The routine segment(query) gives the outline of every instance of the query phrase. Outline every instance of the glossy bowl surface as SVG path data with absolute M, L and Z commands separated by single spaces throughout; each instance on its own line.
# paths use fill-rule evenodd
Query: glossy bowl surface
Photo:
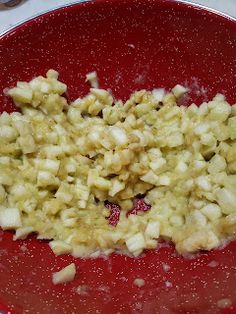
M 224 93 L 230 102 L 236 102 L 236 64 L 235 60 L 236 44 L 236 22 L 230 18 L 204 9 L 200 7 L 169 0 L 100 0 L 80 3 L 76 5 L 64 7 L 35 18 L 15 28 L 0 38 L 0 110 L 15 111 L 14 105 L 3 95 L 3 88 L 14 86 L 18 80 L 30 80 L 33 76 L 43 75 L 50 67 L 59 71 L 61 80 L 68 84 L 70 100 L 88 93 L 89 87 L 85 82 L 85 74 L 96 69 L 102 87 L 111 89 L 116 97 L 124 99 L 137 89 L 160 87 L 170 88 L 178 83 L 186 85 L 191 89 L 190 99 L 198 103 L 211 98 L 218 92 Z M 156 251 L 150 251 L 137 258 L 114 254 L 108 258 L 102 258 L 83 260 L 67 256 L 55 257 L 45 242 L 38 242 L 33 237 L 24 241 L 12 242 L 12 233 L 0 231 L 0 303 L 15 313 L 85 314 L 90 313 L 134 314 L 205 313 L 236 313 L 236 243 L 234 242 L 223 248 L 209 253 L 202 253 L 189 260 L 177 256 L 172 245 L 162 243 Z M 78 269 L 75 281 L 65 285 L 53 286 L 52 281 L 52 273 L 74 261 Z M 217 304 L 218 300 L 229 298 L 233 305 L 227 309 L 218 309 Z M 76 286 L 87 285 L 88 291 L 83 294 L 76 293 Z M 145 285 L 139 288 L 132 283 L 137 278 L 145 279 Z

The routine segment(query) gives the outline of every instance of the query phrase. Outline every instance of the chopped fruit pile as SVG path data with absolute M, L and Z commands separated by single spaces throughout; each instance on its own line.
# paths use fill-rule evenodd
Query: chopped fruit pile
M 188 90 L 177 84 L 170 93 L 161 88 L 150 91 L 142 90 L 134 93 L 125 103 L 115 99 L 107 90 L 99 89 L 95 71 L 86 76 L 93 86 L 87 96 L 77 99 L 71 103 L 63 96 L 68 88 L 58 80 L 58 73 L 50 69 L 45 77 L 39 76 L 28 83 L 19 81 L 16 87 L 5 90 L 6 94 L 12 99 L 21 112 L 8 113 L 3 111 L 0 116 L 0 225 L 2 229 L 16 229 L 15 239 L 25 238 L 31 232 L 37 233 L 39 239 L 49 239 L 51 248 L 56 255 L 68 253 L 78 256 L 88 256 L 102 252 L 108 254 L 115 250 L 129 252 L 135 256 L 139 255 L 143 250 L 156 248 L 160 237 L 171 240 L 180 254 L 190 253 L 201 249 L 208 250 L 218 247 L 221 243 L 235 234 L 236 228 L 236 105 L 230 106 L 222 95 L 218 94 L 213 100 L 198 107 L 194 103 L 187 106 L 178 106 L 178 99 Z M 65 279 L 63 274 L 54 276 L 55 283 Z

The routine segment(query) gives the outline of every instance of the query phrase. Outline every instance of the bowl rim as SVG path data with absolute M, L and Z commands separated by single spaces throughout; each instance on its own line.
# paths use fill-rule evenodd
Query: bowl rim
M 62 11 L 65 9 L 79 6 L 83 4 L 84 3 L 91 3 L 102 2 L 102 1 L 106 2 L 106 0 L 76 0 L 78 1 L 73 1 L 66 4 L 59 5 L 55 7 L 52 9 L 45 10 L 39 13 L 37 13 L 33 15 L 28 18 L 24 19 L 2 31 L 0 34 L 0 40 L 1 40 L 14 33 L 23 26 L 27 26 L 28 23 L 34 22 L 35 19 L 42 17 L 49 15 L 47 14 L 56 13 Z M 215 17 L 219 17 L 224 19 L 229 22 L 233 22 L 236 26 L 236 17 L 230 15 L 213 8 L 209 7 L 210 6 L 200 4 L 195 2 L 191 2 L 187 0 L 164 0 L 166 1 L 164 2 L 175 3 L 180 3 L 180 4 L 190 8 L 202 10 L 202 11 L 213 14 Z M 109 2 L 114 1 L 118 1 L 116 0 L 109 0 Z M 160 0 L 160 3 L 164 1 Z

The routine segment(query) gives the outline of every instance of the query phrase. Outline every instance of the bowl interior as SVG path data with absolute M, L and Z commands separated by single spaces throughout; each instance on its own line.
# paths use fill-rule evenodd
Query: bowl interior
M 97 70 L 101 87 L 111 89 L 115 97 L 125 99 L 135 90 L 145 88 L 164 87 L 168 89 L 179 83 L 189 87 L 191 91 L 189 102 L 194 101 L 198 104 L 209 99 L 219 92 L 224 93 L 230 102 L 236 101 L 236 65 L 235 61 L 236 39 L 236 24 L 233 20 L 191 5 L 169 0 L 99 0 L 95 2 L 86 2 L 47 13 L 23 24 L 1 37 L 0 42 L 0 110 L 15 111 L 14 105 L 3 94 L 3 88 L 14 86 L 18 80 L 29 80 L 35 76 L 45 74 L 48 69 L 52 68 L 60 71 L 60 77 L 69 87 L 68 97 L 72 99 L 86 94 L 89 88 L 85 81 L 85 76 L 89 71 Z M 0 301 L 19 313 L 99 313 L 226 313 L 217 307 L 217 301 L 223 298 L 229 298 L 232 302 L 232 313 L 236 312 L 236 297 L 235 293 L 236 281 L 236 246 L 235 242 L 220 250 L 201 254 L 192 259 L 184 259 L 176 255 L 171 244 L 161 244 L 157 250 L 148 252 L 136 259 L 114 254 L 106 259 L 102 258 L 86 260 L 76 259 L 70 256 L 55 257 L 45 242 L 37 242 L 33 237 L 25 241 L 13 242 L 11 233 L 1 231 L 0 254 L 1 258 L 0 269 Z M 77 264 L 78 270 L 76 280 L 66 285 L 52 286 L 51 273 L 73 261 Z M 80 285 L 85 285 L 89 287 L 88 293 L 80 295 L 74 290 Z M 147 283 L 142 288 L 134 287 L 133 280 L 140 277 Z M 165 265 L 171 266 L 167 272 Z

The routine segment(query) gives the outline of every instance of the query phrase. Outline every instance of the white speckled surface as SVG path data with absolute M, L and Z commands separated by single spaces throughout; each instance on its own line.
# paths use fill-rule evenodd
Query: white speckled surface
M 158 14 L 142 0 L 142 5 L 137 2 L 126 18 L 122 10 L 102 8 L 94 10 L 92 14 L 70 14 L 66 12 L 56 17 L 51 14 L 49 19 L 38 21 L 34 25 L 11 37 L 5 47 L 0 46 L 0 89 L 13 85 L 18 79 L 27 80 L 46 71 L 50 67 L 58 69 L 62 80 L 69 84 L 72 99 L 79 96 L 89 87 L 84 84 L 85 74 L 92 70 L 97 70 L 102 88 L 111 88 L 115 95 L 120 95 L 121 91 L 127 94 L 137 88 L 150 88 L 156 86 L 174 86 L 177 82 L 181 83 L 188 79 L 193 88 L 198 82 L 209 91 L 209 86 L 216 88 L 212 93 L 225 90 L 235 96 L 235 77 L 236 69 L 235 60 L 236 34 L 230 32 L 231 26 L 221 27 L 224 23 L 206 14 L 196 18 L 188 12 L 183 11 L 176 15 L 169 11 L 162 11 L 161 17 L 162 23 L 157 23 Z M 199 303 L 204 314 L 218 313 L 216 306 L 218 301 L 228 297 L 236 305 L 236 298 L 234 286 L 236 281 L 236 268 L 235 243 L 223 251 L 216 251 L 198 256 L 190 261 L 181 259 L 165 244 L 159 246 L 160 250 L 155 253 L 151 252 L 138 259 L 131 259 L 127 256 L 115 255 L 108 259 L 75 261 L 78 268 L 77 280 L 67 286 L 53 287 L 51 281 L 51 273 L 72 262 L 72 257 L 68 256 L 58 257 L 52 256 L 46 243 L 28 241 L 22 246 L 20 242 L 11 242 L 0 232 L 2 258 L 0 268 L 2 274 L 0 291 L 11 304 L 21 305 L 24 313 L 51 313 L 55 314 L 96 313 L 136 314 L 141 313 L 169 313 L 174 305 L 179 313 L 193 313 L 194 304 Z M 30 16 L 35 12 L 25 10 L 33 2 L 38 11 L 47 9 L 42 7 L 43 2 L 59 4 L 63 1 L 29 0 L 19 8 L 4 12 L 4 18 L 9 12 L 14 18 L 14 23 L 20 21 L 14 17 L 22 18 L 21 11 Z M 89 296 L 76 295 L 77 285 L 89 287 Z M 135 278 L 142 278 L 147 284 L 140 288 L 133 285 Z M 136 37 L 137 28 L 143 36 Z M 39 305 L 40 311 L 35 308 L 34 302 Z M 163 263 L 168 266 L 164 270 Z M 215 0 L 218 3 L 225 0 Z M 106 23 L 105 29 L 102 21 Z
M 35 15 L 62 5 L 72 3 L 77 1 L 65 0 L 50 1 L 40 0 L 23 0 L 21 5 L 7 10 L 0 10 L 0 33 L 20 22 L 25 20 Z M 214 9 L 221 11 L 230 15 L 236 17 L 236 0 L 189 0 L 189 2 L 192 2 L 207 6 Z

